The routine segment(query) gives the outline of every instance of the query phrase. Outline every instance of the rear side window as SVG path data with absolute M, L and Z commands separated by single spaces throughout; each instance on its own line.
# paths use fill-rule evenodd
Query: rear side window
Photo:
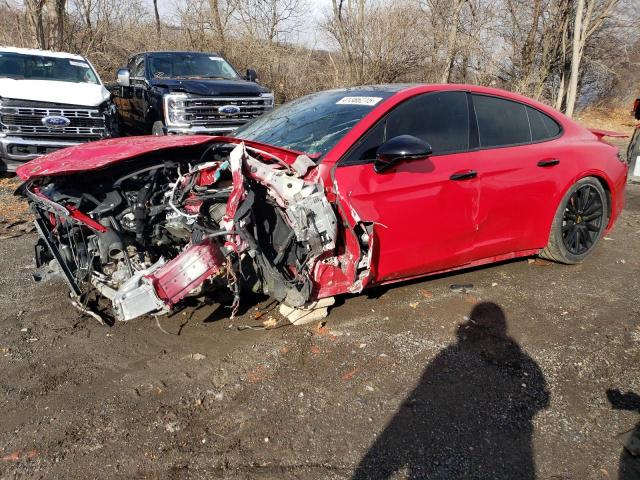
M 473 99 L 478 125 L 480 146 L 484 148 L 527 143 L 531 142 L 531 134 L 525 105 L 500 98 L 474 94 Z
M 532 141 L 540 141 L 553 138 L 560 134 L 561 130 L 559 125 L 551 118 L 547 115 L 531 107 L 526 107 L 528 117 L 531 129 Z
M 389 114 L 370 129 L 358 143 L 355 148 L 342 163 L 347 164 L 361 163 L 375 159 L 377 148 L 387 140 L 400 135 L 408 134 L 422 139 L 430 144 L 435 155 L 468 150 L 470 143 L 469 110 L 466 92 L 439 92 L 423 94 L 410 99 L 393 109 Z

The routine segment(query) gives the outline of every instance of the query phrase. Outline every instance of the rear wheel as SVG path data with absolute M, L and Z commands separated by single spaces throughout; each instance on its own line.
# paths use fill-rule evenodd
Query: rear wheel
M 152 126 L 152 135 L 161 136 L 165 135 L 164 129 L 164 125 L 162 121 L 155 121 Z
M 591 253 L 602 235 L 608 223 L 608 203 L 606 193 L 600 182 L 591 176 L 577 181 L 564 196 L 557 211 L 552 224 L 548 246 L 540 253 L 541 257 L 554 261 L 567 264 L 574 264 L 579 263 Z

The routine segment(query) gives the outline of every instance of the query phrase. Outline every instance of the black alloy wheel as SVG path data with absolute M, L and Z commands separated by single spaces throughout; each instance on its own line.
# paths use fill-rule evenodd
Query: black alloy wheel
M 582 255 L 589 251 L 594 245 L 598 239 L 603 226 L 603 221 L 605 214 L 603 199 L 601 193 L 593 185 L 587 184 L 582 186 L 573 193 L 568 200 L 563 214 L 562 237 L 565 248 L 573 255 Z
M 594 177 L 586 177 L 579 180 L 566 191 L 559 203 L 551 225 L 548 244 L 538 255 L 548 260 L 566 264 L 576 264 L 581 262 L 594 251 L 596 245 L 604 233 L 609 221 L 609 198 L 601 180 Z

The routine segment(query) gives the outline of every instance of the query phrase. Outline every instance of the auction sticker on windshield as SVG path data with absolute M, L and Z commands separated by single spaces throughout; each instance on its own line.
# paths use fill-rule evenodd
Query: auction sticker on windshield
M 371 106 L 375 105 L 382 100 L 382 97 L 374 97 L 363 96 L 359 97 L 343 97 L 335 103 L 338 105 L 356 105 Z
M 70 60 L 69 63 L 70 64 L 74 66 L 82 67 L 85 68 L 89 68 L 89 65 L 85 63 L 81 62 L 74 61 Z

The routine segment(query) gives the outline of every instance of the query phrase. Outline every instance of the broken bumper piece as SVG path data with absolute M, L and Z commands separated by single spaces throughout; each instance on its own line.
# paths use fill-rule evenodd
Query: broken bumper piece
M 221 274 L 224 268 L 224 259 L 218 247 L 210 240 L 206 240 L 201 244 L 188 246 L 180 255 L 168 262 L 161 259 L 148 269 L 137 272 L 122 285 L 117 291 L 110 288 L 106 283 L 94 278 L 93 283 L 97 290 L 112 301 L 114 314 L 117 320 L 127 321 L 149 313 L 160 314 L 168 313 L 173 307 L 190 294 L 200 289 L 201 285 L 206 281 Z

